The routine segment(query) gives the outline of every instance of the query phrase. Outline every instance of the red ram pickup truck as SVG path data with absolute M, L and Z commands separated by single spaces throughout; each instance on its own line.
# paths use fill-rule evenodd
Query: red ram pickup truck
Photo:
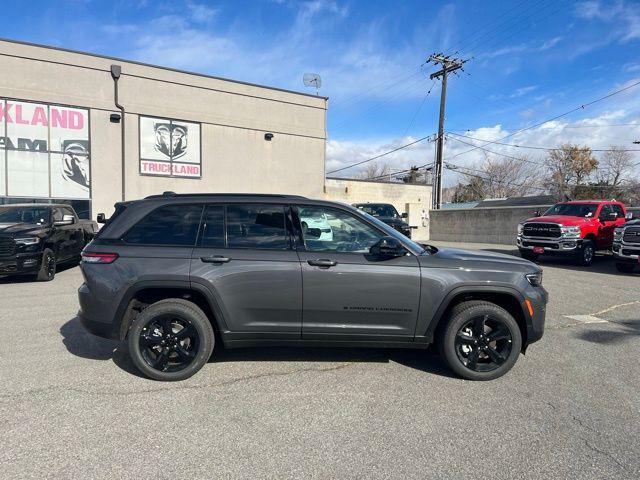
M 615 201 L 570 201 L 556 204 L 541 215 L 536 211 L 536 217 L 530 218 L 519 224 L 516 242 L 522 257 L 534 261 L 540 254 L 560 254 L 573 256 L 578 264 L 586 266 L 592 264 L 596 250 L 610 250 L 613 243 L 614 229 L 623 225 L 627 216 L 626 208 L 622 203 Z

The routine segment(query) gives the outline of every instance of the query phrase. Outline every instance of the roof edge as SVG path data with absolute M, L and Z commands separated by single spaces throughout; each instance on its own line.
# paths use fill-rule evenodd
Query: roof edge
M 83 55 L 115 61 L 129 63 L 141 66 L 155 68 L 183 74 L 223 81 L 260 88 L 313 98 L 321 99 L 328 101 L 329 97 L 315 95 L 308 93 L 276 87 L 222 77 L 169 67 L 144 62 L 105 55 L 65 48 L 12 39 L 0 37 L 0 41 L 9 43 L 53 50 L 75 54 Z

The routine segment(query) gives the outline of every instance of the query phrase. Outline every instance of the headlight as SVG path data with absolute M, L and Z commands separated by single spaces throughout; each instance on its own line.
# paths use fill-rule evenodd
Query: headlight
M 580 227 L 576 226 L 562 226 L 561 229 L 562 237 L 579 237 L 580 235 Z
M 525 275 L 526 278 L 531 285 L 535 287 L 540 287 L 542 284 L 542 280 L 543 274 L 541 270 L 540 272 L 528 274 Z
M 40 238 L 38 237 L 25 237 L 21 238 L 15 238 L 14 240 L 16 244 L 28 245 L 32 245 L 36 244 L 40 242 Z
M 621 240 L 623 233 L 623 229 L 621 228 L 617 228 L 615 229 L 614 230 L 614 241 L 617 240 L 617 241 Z
M 519 234 L 520 236 L 523 232 L 524 225 L 522 224 L 518 224 L 517 229 L 518 236 Z

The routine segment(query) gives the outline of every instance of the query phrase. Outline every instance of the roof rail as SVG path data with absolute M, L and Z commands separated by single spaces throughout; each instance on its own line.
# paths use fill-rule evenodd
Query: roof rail
M 279 194 L 251 193 L 183 193 L 179 194 L 171 191 L 167 191 L 160 194 L 146 196 L 145 199 L 149 199 L 171 197 L 187 198 L 192 197 L 251 197 L 274 198 L 285 198 L 306 199 L 308 198 L 299 195 Z

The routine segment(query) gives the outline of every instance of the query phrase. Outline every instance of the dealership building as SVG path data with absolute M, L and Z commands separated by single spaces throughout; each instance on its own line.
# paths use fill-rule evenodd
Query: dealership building
M 111 212 L 115 202 L 140 198 L 165 191 L 188 192 L 236 192 L 297 194 L 318 198 L 324 195 L 324 178 L 327 98 L 111 58 L 11 41 L 0 41 L 0 55 L 3 67 L 0 84 L 0 204 L 39 201 L 68 201 L 84 216 L 95 218 L 98 212 Z
M 114 203 L 169 191 L 181 193 L 213 192 L 282 193 L 354 203 L 364 201 L 393 203 L 399 211 L 408 213 L 410 222 L 422 238 L 429 237 L 424 215 L 431 203 L 431 187 L 382 182 L 360 182 L 325 178 L 325 161 L 327 98 L 113 58 L 20 42 L 0 40 L 0 59 L 3 65 L 0 85 L 0 204 L 41 201 L 71 203 L 84 218 L 95 218 L 99 212 L 112 213 Z

